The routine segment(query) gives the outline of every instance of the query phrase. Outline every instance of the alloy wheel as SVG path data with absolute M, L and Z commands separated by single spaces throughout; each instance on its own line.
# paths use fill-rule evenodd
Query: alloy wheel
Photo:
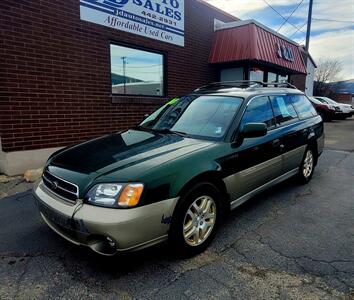
M 303 164 L 303 174 L 306 179 L 310 177 L 312 173 L 313 169 L 314 160 L 312 151 L 311 150 L 307 150 Z
M 203 243 L 210 235 L 213 230 L 215 224 L 216 218 L 216 206 L 215 202 L 213 198 L 209 196 L 201 196 L 192 203 L 188 209 L 184 219 L 183 226 L 183 232 L 184 238 L 187 244 L 191 246 L 197 246 Z

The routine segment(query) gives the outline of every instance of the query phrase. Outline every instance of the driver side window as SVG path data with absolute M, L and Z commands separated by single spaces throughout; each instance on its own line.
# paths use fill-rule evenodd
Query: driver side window
M 268 129 L 271 129 L 275 127 L 275 121 L 272 109 L 269 98 L 266 96 L 262 96 L 264 97 L 260 97 L 252 99 L 249 103 L 246 109 L 242 119 L 240 128 L 242 129 L 245 124 L 250 123 L 264 123 L 267 125 Z

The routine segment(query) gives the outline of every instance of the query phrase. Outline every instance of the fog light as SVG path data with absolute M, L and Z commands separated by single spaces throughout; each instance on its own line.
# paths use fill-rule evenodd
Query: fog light
M 116 244 L 110 237 L 106 237 L 106 239 L 108 243 L 110 246 L 110 247 L 115 248 L 116 248 Z

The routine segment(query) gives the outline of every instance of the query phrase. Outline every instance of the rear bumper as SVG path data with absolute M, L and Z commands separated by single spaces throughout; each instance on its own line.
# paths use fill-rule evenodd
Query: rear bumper
M 324 148 L 325 140 L 325 135 L 323 132 L 323 135 L 317 139 L 317 151 L 319 157 L 322 153 Z
M 350 117 L 354 114 L 350 113 L 342 112 L 338 112 L 336 111 L 333 116 L 333 119 L 341 119 L 345 118 Z
M 33 194 L 37 201 L 41 216 L 48 226 L 58 234 L 74 244 L 87 246 L 99 253 L 105 255 L 113 255 L 121 251 L 131 251 L 154 245 L 167 239 L 169 224 L 166 220 L 170 220 L 177 202 L 178 198 L 170 199 L 144 206 L 131 209 L 114 209 L 98 207 L 82 203 L 82 201 L 73 204 L 66 201 L 53 194 L 40 182 L 39 184 L 34 187 Z

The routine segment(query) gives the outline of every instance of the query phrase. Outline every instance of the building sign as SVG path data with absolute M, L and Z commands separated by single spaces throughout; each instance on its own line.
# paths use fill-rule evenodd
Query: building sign
M 146 37 L 162 41 L 181 46 L 184 46 L 184 0 L 80 0 L 80 12 L 81 20 L 87 21 Z
M 276 43 L 276 52 L 278 57 L 288 61 L 293 62 L 294 60 L 294 56 L 291 48 L 280 44 L 281 43 Z

